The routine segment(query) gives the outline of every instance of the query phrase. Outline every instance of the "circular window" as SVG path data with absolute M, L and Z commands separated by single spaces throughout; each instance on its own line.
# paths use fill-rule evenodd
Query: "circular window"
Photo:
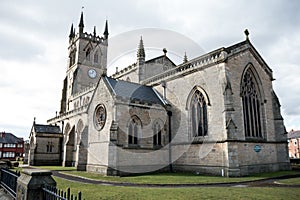
M 94 123 L 95 127 L 97 130 L 101 130 L 104 127 L 106 119 L 106 110 L 104 105 L 102 104 L 101 104 L 97 106 L 94 113 Z

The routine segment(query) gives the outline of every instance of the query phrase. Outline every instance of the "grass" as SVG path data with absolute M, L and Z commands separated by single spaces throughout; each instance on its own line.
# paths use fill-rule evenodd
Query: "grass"
M 112 182 L 127 182 L 141 184 L 195 184 L 218 183 L 223 183 L 234 182 L 249 181 L 256 180 L 284 175 L 299 174 L 299 172 L 291 171 L 285 171 L 259 174 L 247 177 L 239 177 L 233 178 L 214 176 L 210 176 L 198 175 L 190 173 L 162 173 L 146 175 L 131 176 L 125 177 L 113 177 L 100 175 L 98 174 L 79 171 L 66 171 L 65 174 L 79 176 L 91 179 L 107 181 Z
M 233 178 L 235 177 L 227 178 L 229 177 L 211 176 L 198 175 L 191 173 L 161 173 L 144 175 L 130 176 L 124 177 L 106 176 L 94 173 L 91 173 L 83 171 L 76 171 L 75 167 L 50 166 L 49 166 L 40 166 L 36 168 L 60 171 L 65 174 L 83 177 L 91 179 L 112 182 L 127 182 L 141 184 L 196 184 L 217 183 L 221 183 L 236 182 L 257 180 L 261 179 L 281 176 L 285 175 L 298 174 L 300 173 L 299 171 L 285 171 L 265 173 L 258 174 L 247 177 L 239 177 Z
M 291 178 L 289 179 L 288 179 L 277 181 L 278 183 L 292 185 L 300 185 L 300 178 Z
M 264 199 L 264 200 L 295 199 L 296 196 L 300 196 L 300 190 L 297 188 L 259 188 L 255 187 L 247 188 L 221 187 L 216 188 L 210 187 L 203 187 L 181 188 L 152 188 L 130 187 L 108 186 L 99 185 L 91 184 L 85 184 L 67 181 L 59 178 L 55 177 L 57 184 L 57 188 L 66 190 L 66 188 L 70 187 L 73 194 L 75 194 L 81 190 L 83 199 L 89 200 L 100 199 L 112 199 L 116 200 L 121 199 L 162 199 L 166 200 L 171 199 L 190 199 L 188 200 L 197 199 L 245 199 L 249 200 Z
M 50 170 L 54 171 L 52 170 L 59 171 L 76 171 L 76 168 L 75 167 L 71 167 L 55 166 L 34 166 L 34 168 L 38 168 L 43 169 Z
M 191 187 L 171 188 L 159 187 L 153 188 L 149 187 L 134 187 L 110 186 L 94 184 L 88 184 L 73 182 L 56 177 L 54 177 L 58 188 L 65 190 L 70 186 L 72 194 L 76 194 L 81 190 L 83 199 L 87 200 L 102 199 L 111 199 L 115 200 L 122 199 L 124 200 L 129 199 L 161 199 L 165 200 L 172 199 L 187 199 L 191 200 L 196 199 L 245 199 L 249 200 L 260 199 L 268 200 L 291 199 L 295 199 L 296 196 L 300 196 L 300 192 L 299 188 L 285 188 L 275 187 L 277 188 L 265 187 L 261 188 L 257 187 L 247 187 L 243 188 L 231 187 Z M 247 177 L 235 178 L 218 177 L 210 176 L 197 175 L 190 173 L 164 173 L 145 175 L 122 177 L 108 177 L 97 174 L 78 171 L 72 167 L 68 167 L 44 166 L 38 168 L 52 170 L 63 171 L 62 173 L 85 177 L 93 179 L 115 182 L 153 183 L 167 184 L 190 183 L 203 183 L 238 182 L 242 181 L 253 180 L 300 173 L 299 171 L 285 171 L 259 174 Z M 287 179 L 296 183 L 297 185 L 300 180 L 300 178 Z M 284 182 L 287 180 L 283 180 L 279 182 Z M 287 182 L 286 184 L 291 184 L 291 182 Z

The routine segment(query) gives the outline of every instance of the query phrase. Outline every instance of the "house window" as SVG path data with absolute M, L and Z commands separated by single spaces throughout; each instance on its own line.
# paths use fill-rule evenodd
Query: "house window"
M 129 124 L 128 131 L 128 144 L 138 144 L 138 126 L 140 126 L 140 122 L 138 118 L 137 117 L 133 117 L 130 122 Z
M 5 148 L 15 148 L 16 146 L 16 144 L 7 143 L 2 146 Z
M 191 118 L 192 134 L 194 137 L 203 136 L 207 136 L 208 132 L 207 112 L 207 104 L 203 95 L 199 90 L 196 90 L 193 95 L 191 99 L 190 109 L 191 113 Z
M 47 152 L 47 153 L 51 153 L 53 150 L 54 145 L 53 144 L 52 142 L 48 142 L 47 146 L 46 144 Z
M 248 69 L 244 75 L 242 81 L 241 93 L 242 97 L 243 111 L 244 122 L 245 136 L 249 138 L 262 138 L 261 111 L 261 104 L 259 96 L 259 93 L 255 79 L 252 72 Z
M 3 158 L 14 158 L 15 156 L 15 152 L 3 152 Z
M 160 124 L 157 122 L 155 122 L 153 129 L 153 144 L 154 146 L 158 146 L 162 145 L 162 144 L 161 140 L 162 142 L 161 128 Z

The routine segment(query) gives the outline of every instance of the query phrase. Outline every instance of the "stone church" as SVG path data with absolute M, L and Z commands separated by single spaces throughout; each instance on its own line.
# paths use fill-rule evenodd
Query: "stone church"
M 47 121 L 48 126 L 60 127 L 63 139 L 53 143 L 54 150 L 57 146 L 61 149 L 60 156 L 62 166 L 74 166 L 78 169 L 109 175 L 118 175 L 159 171 L 188 171 L 203 174 L 210 174 L 228 176 L 243 176 L 255 173 L 290 169 L 289 163 L 286 131 L 280 111 L 280 104 L 272 86 L 274 79 L 271 69 L 249 40 L 247 31 L 245 40 L 228 47 L 223 47 L 189 60 L 184 56 L 183 62 L 177 65 L 168 56 L 165 48 L 163 55 L 147 60 L 143 42 L 146 38 L 137 38 L 137 57 L 133 64 L 109 76 L 107 74 L 107 53 L 109 48 L 108 25 L 106 20 L 103 36 L 98 36 L 95 29 L 93 33 L 84 32 L 84 20 L 82 12 L 77 32 L 72 24 L 69 37 L 68 62 L 62 92 L 60 113 Z

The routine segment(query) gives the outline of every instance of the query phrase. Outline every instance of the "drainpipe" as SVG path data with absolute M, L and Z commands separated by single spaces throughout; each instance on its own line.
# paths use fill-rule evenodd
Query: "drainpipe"
M 171 111 L 167 111 L 168 117 L 169 124 L 168 122 L 169 130 L 169 171 L 172 172 L 173 172 L 172 157 L 172 153 L 171 144 L 172 138 L 171 123 L 171 119 L 172 113 Z
M 61 165 L 62 167 L 63 163 L 63 151 L 64 137 L 64 121 L 61 122 L 62 126 L 61 124 L 62 127 L 62 131 L 61 129 L 62 135 L 63 137 L 59 139 L 60 147 L 60 148 L 59 155 L 60 153 L 59 158 L 59 162 Z

